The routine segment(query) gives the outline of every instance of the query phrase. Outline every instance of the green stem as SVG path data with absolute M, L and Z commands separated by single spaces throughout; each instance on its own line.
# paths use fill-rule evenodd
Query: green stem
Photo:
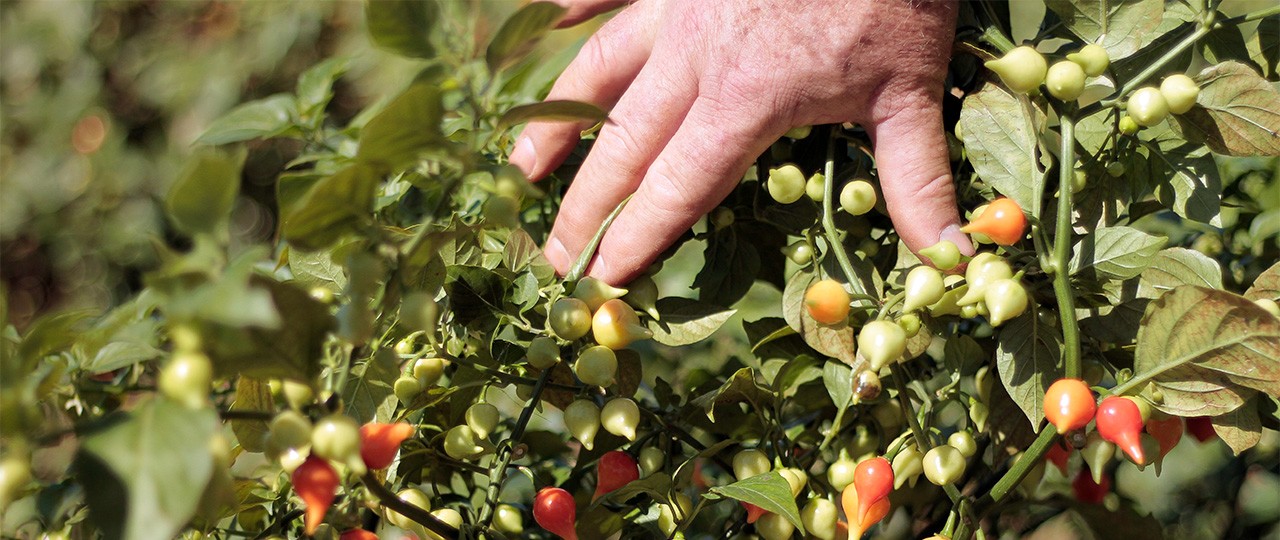
M 484 530 L 489 528 L 506 475 L 507 470 L 512 458 L 514 446 L 520 442 L 536 408 L 540 401 L 540 397 L 552 372 L 551 368 L 547 369 L 542 374 L 535 385 L 529 402 L 524 408 L 513 429 L 510 437 L 501 444 L 496 458 L 490 469 L 490 480 L 487 490 L 485 505 L 480 508 L 476 523 L 477 529 Z M 609 217 L 602 229 L 606 227 L 613 216 Z
M 1060 126 L 1062 142 L 1059 171 L 1058 202 L 1053 260 L 1053 282 L 1064 341 L 1064 375 L 1069 378 L 1079 378 L 1081 370 L 1080 361 L 1080 344 L 1073 295 L 1070 284 L 1069 262 L 1072 234 L 1072 183 L 1074 172 L 1074 131 L 1075 127 L 1072 107 L 1068 104 L 1060 113 Z
M 1101 108 L 1115 107 L 1127 96 L 1153 76 L 1164 70 L 1167 64 L 1176 58 L 1187 49 L 1214 29 L 1212 22 L 1200 25 L 1195 31 L 1184 38 L 1176 45 L 1170 49 L 1162 56 L 1126 83 L 1115 95 L 1116 97 L 1098 102 L 1081 111 L 1080 117 L 1088 117 Z
M 1042 459 L 1057 435 L 1056 430 L 1049 428 L 1045 428 L 1017 462 L 1013 464 L 1003 477 L 993 486 L 989 492 L 975 503 L 981 510 L 979 514 L 984 513 L 999 502 L 1011 492 Z
M 826 161 L 824 169 L 825 181 L 824 186 L 822 225 L 824 235 L 831 251 L 835 256 L 855 296 L 859 296 L 877 298 L 866 291 L 856 273 L 839 237 L 834 222 L 834 214 L 832 204 L 834 193 L 834 165 L 836 136 L 829 136 L 828 141 Z
M 458 539 L 458 530 L 440 520 L 428 511 L 408 503 L 400 498 L 377 479 L 372 471 L 368 471 L 362 478 L 362 482 L 369 491 L 378 498 L 383 506 L 400 514 L 417 523 L 421 524 L 428 530 L 446 539 Z
M 892 376 L 903 409 L 903 413 L 912 434 L 916 442 L 917 447 L 922 454 L 926 453 L 933 448 L 933 444 L 927 433 L 922 428 L 908 396 L 906 384 L 898 369 L 890 369 Z M 963 497 L 955 486 L 950 484 L 942 487 L 953 503 L 958 506 Z
M 583 276 L 599 245 L 603 237 L 614 220 L 618 216 L 632 196 L 628 194 L 606 218 L 596 233 L 580 254 L 578 258 L 565 276 L 565 282 L 570 283 L 575 283 Z

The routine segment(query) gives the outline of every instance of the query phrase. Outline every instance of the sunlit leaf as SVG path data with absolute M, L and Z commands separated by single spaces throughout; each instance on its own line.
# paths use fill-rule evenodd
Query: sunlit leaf
M 508 18 L 490 42 L 486 52 L 486 60 L 490 70 L 497 71 L 524 56 L 550 31 L 563 16 L 566 8 L 551 2 L 534 2 L 525 6 Z
M 251 101 L 238 106 L 214 121 L 195 142 L 208 145 L 219 145 L 256 139 L 273 137 L 284 133 L 292 126 L 298 115 L 297 105 L 292 95 L 278 94 L 259 100 Z
M 240 174 L 245 154 L 231 155 L 210 151 L 199 153 L 192 157 L 170 190 L 165 201 L 166 211 L 179 229 L 188 234 L 203 234 L 226 235 L 225 228 L 240 187 Z
M 444 143 L 440 128 L 443 110 L 438 88 L 428 83 L 417 83 L 392 101 L 361 129 L 357 160 L 383 170 L 397 170 L 410 164 L 426 149 Z
M 1039 317 L 1026 316 L 1015 318 L 1002 326 L 997 337 L 996 364 L 1001 379 L 1010 396 L 1026 416 L 1034 430 L 1044 418 L 1043 404 L 1045 391 L 1055 381 L 1063 376 L 1063 369 L 1060 362 L 1061 350 L 1061 334 L 1057 329 L 1042 323 Z
M 1167 412 L 1184 416 L 1218 415 L 1233 410 L 1257 390 L 1276 396 L 1280 393 L 1280 321 L 1247 299 L 1224 291 L 1194 286 L 1180 286 L 1152 301 L 1139 333 L 1134 366 L 1134 377 L 1124 385 L 1131 388 L 1154 381 L 1165 397 L 1158 406 Z
M 1039 216 L 1041 195 L 1044 188 L 1045 168 L 1041 165 L 1042 153 L 1039 147 L 1039 134 L 1044 129 L 1045 115 L 1039 106 L 1011 94 L 999 84 L 987 83 L 977 92 L 966 97 L 963 102 L 957 131 L 961 133 L 968 157 L 980 177 L 1002 194 L 1015 200 L 1033 216 Z
M 498 123 L 498 127 L 509 127 L 533 120 L 544 121 L 590 121 L 597 122 L 605 119 L 606 113 L 598 107 L 589 103 L 574 101 L 562 100 L 558 101 L 547 101 L 513 107 L 503 114 Z
M 1138 292 L 1139 297 L 1155 299 L 1165 292 L 1181 285 L 1192 285 L 1222 289 L 1222 271 L 1218 262 L 1200 252 L 1180 247 L 1164 249 L 1156 254 L 1150 265 L 1142 272 Z
M 722 308 L 714 305 L 678 297 L 668 297 L 657 300 L 657 309 L 662 317 L 661 321 L 648 320 L 648 326 L 654 333 L 653 339 L 662 344 L 672 346 L 688 345 L 705 339 L 711 335 L 736 313 L 736 310 Z
M 740 480 L 729 485 L 710 488 L 709 494 L 725 497 L 755 505 L 767 511 L 782 515 L 800 531 L 804 530 L 796 504 L 789 483 L 776 471 Z
M 435 56 L 434 48 L 429 40 L 430 30 L 439 16 L 439 9 L 435 1 L 427 0 L 367 0 L 365 8 L 365 19 L 374 44 L 404 56 L 419 58 L 431 58 Z
M 1165 244 L 1166 238 L 1147 234 L 1136 229 L 1120 226 L 1099 229 L 1092 234 L 1087 235 L 1073 247 L 1073 256 L 1070 262 L 1071 273 L 1075 275 L 1087 270 L 1092 270 L 1105 277 L 1113 279 L 1126 279 L 1137 276 L 1151 263 L 1152 258 Z
M 1206 144 L 1213 152 L 1237 156 L 1280 156 L 1280 91 L 1246 65 L 1236 62 L 1227 62 L 1206 68 L 1194 77 L 1201 87 L 1196 106 L 1184 114 L 1174 116 L 1178 128 L 1188 141 Z
M 1046 6 L 1061 18 L 1063 25 L 1084 41 L 1102 45 L 1113 60 L 1123 58 L 1132 54 L 1155 39 L 1164 16 L 1164 2 L 1160 0 L 1046 0 Z

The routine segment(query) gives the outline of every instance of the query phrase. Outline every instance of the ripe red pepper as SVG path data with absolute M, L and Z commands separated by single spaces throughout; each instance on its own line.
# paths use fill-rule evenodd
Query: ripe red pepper
M 869 510 L 880 501 L 886 498 L 892 490 L 894 485 L 894 474 L 892 466 L 888 460 L 883 457 L 876 457 L 860 462 L 855 469 L 853 485 L 857 494 L 857 516 L 848 516 L 851 521 L 858 523 L 866 523 L 868 516 Z
M 556 487 L 545 487 L 537 493 L 533 507 L 533 513 L 535 520 L 541 527 L 565 540 L 577 540 L 575 525 L 576 517 L 576 505 L 572 496 L 566 490 Z
M 1120 396 L 1110 396 L 1103 400 L 1098 407 L 1097 414 L 1095 419 L 1098 432 L 1103 439 L 1114 443 L 1128 455 L 1134 462 L 1142 464 L 1146 463 L 1141 441 L 1141 435 L 1144 425 L 1139 408 L 1133 401 Z
M 390 465 L 399 449 L 400 444 L 414 433 L 414 427 L 410 424 L 404 422 L 394 423 L 371 423 L 362 425 L 359 430 L 361 439 L 360 454 L 362 459 L 367 467 L 372 470 L 382 469 Z
M 639 470 L 637 462 L 631 455 L 625 452 L 614 450 L 606 453 L 600 457 L 597 463 L 597 486 L 593 496 L 593 500 L 605 495 L 639 478 Z
M 1056 466 L 1064 476 L 1066 476 L 1070 451 L 1060 441 L 1051 446 L 1045 456 L 1045 460 Z
M 1186 427 L 1188 432 L 1197 439 L 1198 442 L 1203 443 L 1217 437 L 1216 432 L 1213 427 L 1211 417 L 1205 416 L 1199 417 L 1186 418 Z
M 1111 480 L 1109 475 L 1105 474 L 1101 476 L 1101 483 L 1095 483 L 1091 475 L 1087 469 L 1082 469 L 1077 475 L 1072 484 L 1073 490 L 1076 497 L 1079 501 L 1090 504 L 1097 504 L 1102 502 L 1106 494 L 1110 492 L 1111 486 Z
M 310 456 L 293 472 L 291 477 L 294 490 L 303 502 L 305 510 L 305 531 L 307 535 L 312 535 L 323 520 L 336 495 L 340 480 L 334 468 L 324 459 L 314 456 Z

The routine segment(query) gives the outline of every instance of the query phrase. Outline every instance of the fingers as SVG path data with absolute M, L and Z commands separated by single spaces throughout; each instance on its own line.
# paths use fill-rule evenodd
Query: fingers
M 563 275 L 594 235 L 607 215 L 627 196 L 636 190 L 650 165 L 678 128 L 694 100 L 696 85 L 685 69 L 670 63 L 650 62 L 637 77 L 632 89 L 619 101 L 563 199 L 544 253 L 556 269 Z
M 565 15 L 557 26 L 561 28 L 572 26 L 605 12 L 627 4 L 629 0 L 554 0 L 559 4 L 567 9 Z
M 590 269 L 590 275 L 614 284 L 625 284 L 645 270 L 660 253 L 726 197 L 735 187 L 754 158 L 765 150 L 782 132 L 781 128 L 771 130 L 764 114 L 744 114 L 727 111 L 713 99 L 699 97 L 690 110 L 683 123 L 648 170 L 634 196 L 608 230 L 598 250 L 596 259 Z
M 609 21 L 584 44 L 580 52 L 560 76 L 547 97 L 548 100 L 573 100 L 591 103 L 605 110 L 611 109 L 633 81 L 649 56 L 652 41 L 651 28 L 642 9 L 628 9 Z M 509 162 L 521 169 L 530 180 L 541 179 L 555 169 L 569 154 L 577 144 L 581 131 L 590 127 L 591 122 L 542 122 L 529 123 L 517 139 Z
M 967 236 L 959 231 L 959 220 L 941 115 L 941 105 L 937 97 L 922 97 L 905 103 L 900 109 L 874 128 L 876 164 L 889 214 L 900 237 L 914 253 L 944 239 L 954 242 L 963 254 L 972 254 L 973 247 Z

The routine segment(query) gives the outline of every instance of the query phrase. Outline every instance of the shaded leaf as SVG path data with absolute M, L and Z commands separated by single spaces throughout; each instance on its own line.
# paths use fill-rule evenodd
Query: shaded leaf
M 322 111 L 333 96 L 332 85 L 349 69 L 349 62 L 347 58 L 338 57 L 327 59 L 309 68 L 299 76 L 296 89 L 298 109 L 300 114 L 304 116 L 314 115 Z
M 670 346 L 680 346 L 695 343 L 710 336 L 735 314 L 736 310 L 722 308 L 718 306 L 680 297 L 668 297 L 659 299 L 656 304 L 658 313 L 662 315 L 662 320 L 649 320 L 647 324 L 654 334 L 653 339 L 658 342 Z
M 226 234 L 225 228 L 240 185 L 240 174 L 245 154 L 233 155 L 210 151 L 195 154 L 187 163 L 178 179 L 171 188 L 165 200 L 166 211 L 176 226 L 182 231 L 190 235 L 201 234 Z
M 542 102 L 517 106 L 507 110 L 498 121 L 498 128 L 513 126 L 533 120 L 544 121 L 589 121 L 596 122 L 603 121 L 606 117 L 606 112 L 591 103 L 565 100 L 552 100 Z
M 1201 90 L 1195 107 L 1183 114 L 1174 116 L 1178 128 L 1188 141 L 1206 144 L 1213 152 L 1237 156 L 1280 156 L 1280 91 L 1247 66 L 1238 62 L 1227 62 L 1206 68 L 1193 78 L 1200 84 Z
M 1143 146 L 1148 149 L 1147 176 L 1152 182 L 1158 200 L 1180 216 L 1191 220 L 1221 227 L 1220 208 L 1223 187 L 1217 164 L 1206 147 L 1199 144 L 1187 143 L 1169 131 L 1158 137 L 1153 137 L 1151 141 L 1142 141 Z
M 393 393 L 392 386 L 400 374 L 398 358 L 392 349 L 383 348 L 366 361 L 358 364 L 350 370 L 346 386 L 343 392 L 343 402 L 346 406 L 345 412 L 362 424 L 370 422 L 387 422 L 391 420 L 391 414 L 394 410 L 396 398 Z
M 1276 299 L 1280 298 L 1280 262 L 1277 262 L 1259 275 L 1255 280 L 1253 284 L 1246 292 L 1244 296 L 1250 300 L 1267 299 Z
M 433 146 L 443 144 L 444 140 L 440 128 L 443 110 L 438 88 L 429 83 L 416 83 L 389 103 L 361 129 L 357 160 L 384 170 L 398 170 L 412 163 L 424 151 Z
M 1254 399 L 1247 402 L 1242 406 L 1229 413 L 1212 417 L 1211 421 L 1215 432 L 1232 450 L 1236 456 L 1257 445 L 1261 438 L 1262 427 Z
M 310 380 L 319 373 L 325 335 L 335 327 L 335 320 L 329 313 L 328 307 L 311 297 L 308 292 L 292 285 L 256 276 L 252 280 L 253 286 L 264 288 L 270 296 L 271 302 L 279 312 L 289 314 L 287 323 L 276 328 L 238 327 L 206 322 L 199 325 L 218 377 L 245 375 L 257 378 L 292 378 L 298 380 Z
M 1153 236 L 1132 228 L 1120 226 L 1113 226 L 1099 229 L 1085 237 L 1073 247 L 1073 256 L 1070 262 L 1071 274 L 1075 275 L 1085 270 L 1092 269 L 1104 277 L 1123 280 L 1139 275 L 1151 262 L 1152 258 L 1164 245 L 1166 238 L 1161 236 Z
M 727 403 L 736 403 L 744 401 L 756 406 L 772 401 L 772 395 L 767 389 L 761 388 L 755 379 L 755 372 L 750 368 L 741 368 L 728 378 L 717 389 L 690 400 L 690 404 L 701 408 L 706 411 L 708 417 L 714 422 L 716 405 Z
M 419 58 L 434 58 L 434 49 L 429 40 L 430 29 L 438 17 L 438 7 L 434 1 L 418 0 L 369 0 L 365 6 L 365 16 L 368 29 L 374 43 L 379 46 L 401 55 Z
M 732 228 L 726 228 L 711 235 L 708 239 L 703 255 L 706 263 L 694 278 L 692 287 L 699 290 L 699 297 L 702 301 L 725 306 L 732 305 L 745 295 L 755 280 L 761 268 L 760 256 L 755 246 L 739 237 Z
M 1162 390 L 1165 400 L 1158 406 L 1164 411 L 1182 416 L 1218 415 L 1233 410 L 1257 390 L 1273 395 L 1280 394 L 1280 321 L 1247 299 L 1224 291 L 1194 286 L 1180 286 L 1160 296 L 1150 306 L 1138 336 L 1133 379 L 1116 388 L 1117 393 L 1153 382 Z
M 1045 123 L 1045 114 L 1038 106 L 1011 94 L 1001 86 L 988 82 L 977 92 L 966 97 L 963 102 L 958 127 L 970 160 L 979 176 L 1002 194 L 1013 199 L 1033 216 L 1040 216 L 1040 202 L 1044 187 L 1045 170 L 1040 163 L 1042 153 L 1038 147 L 1039 135 Z
M 1004 325 L 997 336 L 996 363 L 1000 378 L 1009 395 L 1027 417 L 1034 430 L 1044 418 L 1043 397 L 1049 385 L 1064 375 L 1060 361 L 1062 339 L 1056 329 L 1040 322 L 1038 317 L 1016 317 Z
M 239 377 L 236 383 L 235 398 L 229 410 L 237 412 L 265 412 L 269 413 L 274 411 L 274 404 L 268 383 L 254 378 Z M 266 437 L 269 431 L 268 420 L 234 419 L 229 422 L 240 446 L 249 452 L 264 452 L 266 448 Z
M 767 473 L 744 479 L 725 486 L 712 487 L 709 491 L 708 497 L 712 494 L 733 499 L 755 505 L 767 511 L 781 515 L 794 525 L 799 532 L 804 530 L 796 503 L 788 482 L 776 471 Z
M 284 217 L 282 225 L 285 240 L 300 250 L 316 250 L 329 246 L 345 234 L 356 231 L 362 223 L 370 217 L 372 202 L 378 179 L 374 172 L 368 168 L 355 164 L 347 167 L 335 174 L 319 181 L 309 189 L 306 196 Z
M 509 17 L 492 39 L 486 51 L 486 61 L 491 71 L 497 71 L 518 60 L 530 51 L 562 18 L 567 9 L 551 2 L 534 2 L 525 6 Z
M 838 362 L 826 362 L 823 367 L 823 379 L 824 385 L 832 401 L 838 408 L 843 409 L 853 402 L 853 370 L 848 366 Z
M 81 448 L 80 462 L 82 474 L 78 476 L 84 484 L 91 514 L 108 539 L 163 540 L 173 538 L 196 512 L 197 505 L 214 471 L 210 442 L 218 426 L 217 416 L 213 409 L 193 410 L 163 399 L 157 399 L 142 405 L 128 413 L 115 416 L 116 421 L 84 438 Z M 83 474 L 90 471 L 98 471 L 103 474 Z
M 277 136 L 289 130 L 299 115 L 294 97 L 287 94 L 278 94 L 263 99 L 247 102 L 236 107 L 214 121 L 196 141 L 201 144 L 218 145 Z

